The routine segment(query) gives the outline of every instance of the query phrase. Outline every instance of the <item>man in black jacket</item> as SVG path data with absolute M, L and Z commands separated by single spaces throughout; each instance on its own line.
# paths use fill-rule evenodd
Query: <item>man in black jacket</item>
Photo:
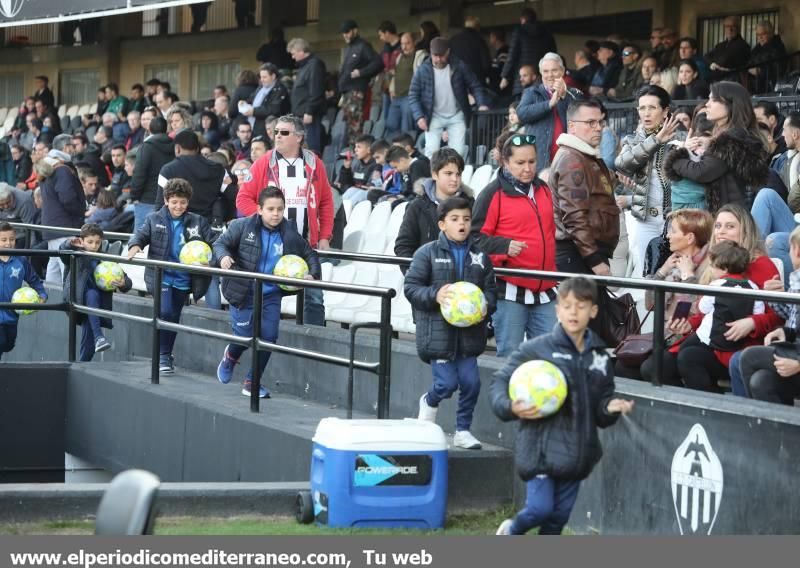
M 341 32 L 347 45 L 343 52 L 338 85 L 341 96 L 340 105 L 342 109 L 344 122 L 347 126 L 345 145 L 351 143 L 362 131 L 364 103 L 370 80 L 383 70 L 383 63 L 381 59 L 369 43 L 359 36 L 358 24 L 352 20 L 346 20 L 341 27 Z
M 526 63 L 538 68 L 539 60 L 548 52 L 557 52 L 556 43 L 549 31 L 538 21 L 536 12 L 532 8 L 527 8 L 522 11 L 520 19 L 520 26 L 514 30 L 511 40 L 508 57 L 502 72 L 502 78 L 500 84 L 501 91 L 513 83 L 514 87 L 512 94 L 516 95 L 520 90 L 518 79 L 519 68 Z
M 728 16 L 723 22 L 725 40 L 716 45 L 706 56 L 706 60 L 710 63 L 711 77 L 712 81 L 731 80 L 737 80 L 736 70 L 746 65 L 750 56 L 750 47 L 746 40 L 740 35 L 740 19 L 736 16 Z
M 321 155 L 322 149 L 322 133 L 321 120 L 325 112 L 325 83 L 326 71 L 324 63 L 317 57 L 311 53 L 311 46 L 304 38 L 294 38 L 289 43 L 287 49 L 298 66 L 298 70 L 291 94 L 291 114 L 302 118 L 305 129 L 305 140 L 309 148 Z
M 279 79 L 279 70 L 273 63 L 267 63 L 260 66 L 260 86 L 247 101 L 252 107 L 242 114 L 249 119 L 253 132 L 253 136 L 266 136 L 265 123 L 267 118 L 284 116 L 290 112 L 291 104 L 288 90 Z
M 147 137 L 139 149 L 132 179 L 130 197 L 134 204 L 134 230 L 138 230 L 143 225 L 146 218 L 156 208 L 161 207 L 163 200 L 158 202 L 156 198 L 159 188 L 158 179 L 161 168 L 175 157 L 173 141 L 166 134 L 167 124 L 165 119 L 159 116 L 152 119 L 150 126 L 151 135 Z
M 491 71 L 491 58 L 488 46 L 480 32 L 480 20 L 475 16 L 468 16 L 465 20 L 463 30 L 450 38 L 450 52 L 467 65 L 483 86 L 487 85 L 487 79 Z

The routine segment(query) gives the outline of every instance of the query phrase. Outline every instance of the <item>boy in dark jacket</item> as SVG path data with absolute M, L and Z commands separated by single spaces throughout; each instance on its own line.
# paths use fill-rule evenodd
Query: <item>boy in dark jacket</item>
M 413 196 L 413 186 L 416 181 L 426 176 L 426 166 L 417 159 L 411 157 L 405 149 L 398 146 L 392 146 L 388 151 L 385 159 L 390 169 L 384 169 L 383 175 L 384 179 L 384 189 L 370 189 L 366 197 L 374 204 L 384 200 L 405 200 Z
M 371 147 L 375 140 L 372 135 L 363 135 L 356 139 L 354 150 L 354 156 L 348 151 L 335 184 L 342 193 L 342 198 L 351 200 L 354 204 L 367 199 L 367 191 L 373 172 L 381 169 L 372 157 Z
M 477 358 L 485 349 L 487 337 L 486 322 L 488 318 L 476 325 L 466 328 L 455 327 L 446 322 L 439 308 L 452 299 L 451 284 L 461 281 L 469 282 L 479 287 L 485 295 L 489 315 L 494 311 L 496 304 L 496 286 L 494 273 L 489 257 L 475 247 L 470 235 L 471 203 L 462 197 L 451 197 L 443 202 L 438 209 L 440 234 L 438 240 L 425 245 L 416 252 L 405 279 L 404 293 L 415 311 L 417 347 L 420 358 L 432 366 L 433 384 L 429 391 L 420 397 L 419 420 L 435 421 L 439 404 L 443 399 L 450 398 L 456 390 L 460 390 L 458 405 L 454 445 L 466 449 L 479 449 L 482 445 L 470 432 L 473 412 L 480 392 L 480 381 Z
M 299 233 L 293 221 L 284 218 L 285 200 L 282 190 L 276 187 L 267 187 L 258 194 L 258 213 L 251 216 L 234 221 L 227 230 L 214 244 L 215 254 L 222 269 L 230 270 L 235 266 L 238 270 L 271 274 L 281 257 L 285 255 L 297 255 L 305 260 L 309 268 L 308 280 L 321 279 L 320 263 L 316 253 Z M 253 331 L 253 281 L 234 277 L 224 277 L 221 292 L 230 303 L 231 325 L 234 334 L 238 336 L 251 336 Z M 262 281 L 260 291 L 263 299 L 261 317 L 261 340 L 273 343 L 277 342 L 279 328 L 282 292 L 278 285 Z M 241 345 L 228 344 L 217 370 L 217 379 L 224 384 L 230 383 L 235 365 L 247 348 Z M 257 375 L 260 379 L 270 358 L 270 352 L 260 351 L 258 358 Z M 250 397 L 254 370 L 250 368 L 243 383 L 242 395 Z M 264 385 L 260 385 L 259 398 L 268 398 L 270 393 Z
M 491 404 L 496 415 L 503 421 L 519 419 L 515 444 L 515 458 L 518 474 L 527 484 L 526 507 L 513 519 L 503 521 L 497 531 L 497 535 L 520 535 L 539 525 L 539 534 L 561 534 L 576 500 L 581 480 L 588 476 L 602 455 L 597 429 L 613 425 L 620 414 L 627 414 L 633 410 L 633 402 L 615 398 L 613 365 L 603 343 L 595 333 L 588 329 L 589 322 L 598 314 L 598 293 L 596 285 L 588 278 L 576 277 L 564 281 L 560 286 L 556 310 L 559 320 L 552 333 L 525 342 L 512 354 L 503 368 L 495 373 L 490 389 Z M 568 393 L 563 407 L 555 414 L 542 418 L 538 408 L 521 400 L 512 401 L 509 396 L 509 382 L 512 374 L 522 363 L 533 360 L 544 360 L 558 366 L 567 381 Z
M 0 302 L 10 302 L 14 293 L 26 283 L 32 287 L 38 293 L 41 302 L 46 302 L 47 294 L 39 277 L 33 269 L 28 259 L 21 256 L 0 256 Z M 13 350 L 16 340 L 19 315 L 13 310 L 0 310 L 0 359 L 2 354 Z M 16 245 L 16 231 L 11 225 L 5 222 L 0 222 L 0 249 L 14 249 Z
M 440 203 L 454 196 L 464 197 L 471 202 L 471 197 L 467 192 L 467 188 L 461 184 L 461 178 L 464 168 L 464 160 L 454 149 L 444 148 L 434 153 L 431 163 L 432 169 L 432 179 L 423 179 L 415 185 L 415 192 L 419 196 L 408 204 L 396 239 L 394 251 L 397 257 L 412 257 L 421 246 L 436 239 L 439 233 L 437 209 Z
M 94 276 L 94 270 L 101 261 L 95 258 L 81 257 L 77 259 L 77 271 L 75 300 L 91 308 L 112 310 L 113 292 L 105 291 L 97 287 Z M 110 329 L 114 326 L 110 319 L 92 315 L 78 314 L 78 322 L 83 324 L 80 351 L 80 362 L 92 361 L 94 354 L 110 349 L 112 345 L 103 334 L 102 327 Z M 81 227 L 81 235 L 64 242 L 61 246 L 61 250 L 84 250 L 88 252 L 98 252 L 109 245 L 104 240 L 104 232 L 96 223 L 87 223 Z M 132 288 L 132 281 L 126 275 L 113 284 L 116 290 L 124 293 Z M 70 291 L 69 264 L 65 264 L 64 289 L 64 297 L 68 299 Z
M 187 211 L 189 202 L 192 196 L 192 187 L 185 179 L 173 178 L 166 183 L 163 190 L 164 205 L 160 210 L 148 215 L 144 223 L 129 241 L 128 258 L 132 258 L 146 246 L 150 246 L 148 258 L 178 263 L 181 248 L 190 241 L 199 240 L 210 244 L 212 240 L 210 225 L 204 217 Z M 190 292 L 197 303 L 206 293 L 210 283 L 210 278 L 178 270 L 164 270 L 161 286 L 161 303 L 160 318 L 176 324 L 180 319 L 181 312 Z M 160 342 L 160 358 L 159 371 L 164 374 L 174 374 L 173 348 L 176 337 L 176 332 L 161 330 L 159 334 Z M 145 283 L 149 294 L 155 294 L 153 268 L 147 267 L 145 271 Z

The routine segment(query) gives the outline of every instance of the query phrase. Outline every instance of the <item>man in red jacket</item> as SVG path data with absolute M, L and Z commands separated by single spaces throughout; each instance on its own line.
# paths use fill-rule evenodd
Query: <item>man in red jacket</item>
M 257 194 L 269 185 L 279 187 L 284 193 L 286 200 L 285 216 L 296 223 L 299 232 L 315 249 L 329 250 L 333 227 L 334 209 L 333 196 L 324 164 L 313 152 L 303 149 L 304 131 L 302 119 L 291 115 L 280 117 L 275 127 L 275 148 L 256 161 L 250 169 L 251 179 L 242 185 L 235 201 L 240 216 L 250 216 L 257 212 Z M 305 293 L 304 321 L 313 325 L 324 325 L 325 313 L 321 290 L 308 289 Z

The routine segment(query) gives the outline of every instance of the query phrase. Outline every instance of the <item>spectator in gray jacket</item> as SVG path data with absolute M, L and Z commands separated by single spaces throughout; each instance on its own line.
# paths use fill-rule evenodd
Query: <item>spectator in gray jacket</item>
M 31 191 L 24 191 L 13 187 L 6 183 L 0 181 L 0 221 L 7 222 L 17 222 L 29 224 L 34 224 L 36 216 L 36 209 L 33 203 Z M 18 248 L 26 248 L 27 246 L 25 239 L 26 231 L 23 229 L 17 229 L 16 234 L 16 242 Z

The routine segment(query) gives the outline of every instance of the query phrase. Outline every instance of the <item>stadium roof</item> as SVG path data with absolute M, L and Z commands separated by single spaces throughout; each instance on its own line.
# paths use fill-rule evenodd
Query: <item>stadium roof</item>
M 0 27 L 47 23 L 58 21 L 93 18 L 102 16 L 128 13 L 166 7 L 197 3 L 209 0 L 0 0 Z

